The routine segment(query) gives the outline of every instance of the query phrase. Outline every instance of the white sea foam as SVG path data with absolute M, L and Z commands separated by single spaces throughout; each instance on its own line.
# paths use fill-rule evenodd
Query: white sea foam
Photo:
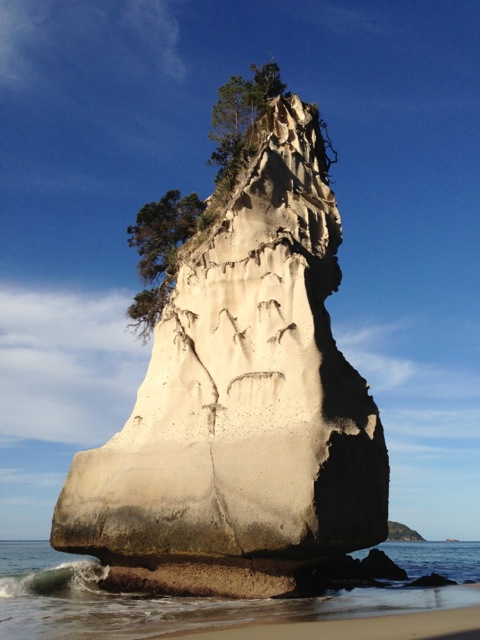
M 30 595 L 49 595 L 63 590 L 78 591 L 94 591 L 97 584 L 108 575 L 109 568 L 91 560 L 80 560 L 68 563 L 63 563 L 55 567 L 18 576 L 5 577 L 0 579 L 0 598 L 9 598 Z

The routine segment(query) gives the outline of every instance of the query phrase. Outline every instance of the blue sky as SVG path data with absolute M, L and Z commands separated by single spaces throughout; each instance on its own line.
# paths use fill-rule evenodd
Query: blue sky
M 79 4 L 63 0 L 0 0 L 0 190 L 0 416 L 0 539 L 47 538 L 55 502 L 75 451 L 104 444 L 128 419 L 151 352 L 126 331 L 125 309 L 140 286 L 135 269 L 137 255 L 127 245 L 126 229 L 144 203 L 158 199 L 170 188 L 207 197 L 212 191 L 214 170 L 205 164 L 214 147 L 207 137 L 217 88 L 233 74 L 247 74 L 250 63 L 266 63 L 273 54 L 290 89 L 306 101 L 317 101 L 340 157 L 332 176 L 344 227 L 344 242 L 338 254 L 344 278 L 339 291 L 327 300 L 337 345 L 368 380 L 382 415 L 391 462 L 390 518 L 408 524 L 429 539 L 480 539 L 480 209 L 480 39 L 480 4 L 473 0 L 311 0 L 228 3 L 215 0 L 84 0 Z

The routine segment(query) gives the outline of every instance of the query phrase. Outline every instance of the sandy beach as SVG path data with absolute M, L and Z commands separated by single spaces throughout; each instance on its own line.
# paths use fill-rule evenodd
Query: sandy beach
M 257 625 L 181 635 L 182 640 L 254 640 L 290 640 L 298 638 L 302 640 L 345 640 L 349 639 L 364 640 L 480 640 L 480 605 L 463 608 L 358 618 L 277 624 Z
M 420 611 L 407 610 L 400 613 L 386 613 L 382 615 L 369 615 L 359 616 L 358 612 L 351 617 L 333 618 L 326 616 L 314 621 L 284 620 L 277 623 L 256 624 L 174 635 L 185 640 L 295 640 L 390 640 L 480 640 L 480 583 L 460 585 L 441 590 L 433 590 L 445 594 L 450 603 L 449 608 L 433 608 Z M 421 600 L 420 593 L 428 590 L 419 590 L 417 599 Z

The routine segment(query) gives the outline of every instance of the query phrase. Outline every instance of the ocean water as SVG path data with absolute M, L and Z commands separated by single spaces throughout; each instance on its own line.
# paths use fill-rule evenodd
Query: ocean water
M 407 588 L 402 585 L 382 588 L 358 588 L 327 594 L 321 597 L 299 599 L 245 600 L 235 601 L 211 598 L 146 598 L 136 595 L 111 595 L 100 590 L 96 584 L 109 571 L 94 559 L 55 552 L 46 541 L 0 541 L 0 637 L 13 640 L 89 640 L 97 638 L 107 640 L 145 640 L 154 636 L 248 624 L 367 616 L 417 610 L 480 604 L 480 588 L 468 586 L 429 589 Z M 480 542 L 443 543 L 439 542 L 399 543 L 377 545 L 393 560 L 407 571 L 410 580 L 435 572 L 461 583 L 467 581 L 480 582 Z M 369 552 L 361 551 L 351 555 L 362 558 Z

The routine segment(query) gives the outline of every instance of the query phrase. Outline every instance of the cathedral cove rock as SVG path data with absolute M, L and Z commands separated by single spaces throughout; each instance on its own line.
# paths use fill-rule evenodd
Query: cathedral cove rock
M 389 464 L 382 426 L 366 380 L 347 362 L 333 340 L 325 299 L 340 286 L 341 274 L 335 255 L 342 240 L 341 219 L 328 178 L 328 163 L 317 108 L 302 102 L 296 95 L 272 98 L 254 125 L 255 147 L 224 200 L 210 199 L 212 224 L 179 247 L 174 285 L 154 330 L 154 343 L 150 363 L 130 418 L 121 431 L 102 447 L 76 454 L 55 509 L 50 543 L 56 550 L 92 555 L 111 567 L 102 587 L 114 591 L 135 591 L 154 594 L 222 596 L 248 598 L 311 594 L 311 576 L 343 553 L 372 546 L 387 538 Z

